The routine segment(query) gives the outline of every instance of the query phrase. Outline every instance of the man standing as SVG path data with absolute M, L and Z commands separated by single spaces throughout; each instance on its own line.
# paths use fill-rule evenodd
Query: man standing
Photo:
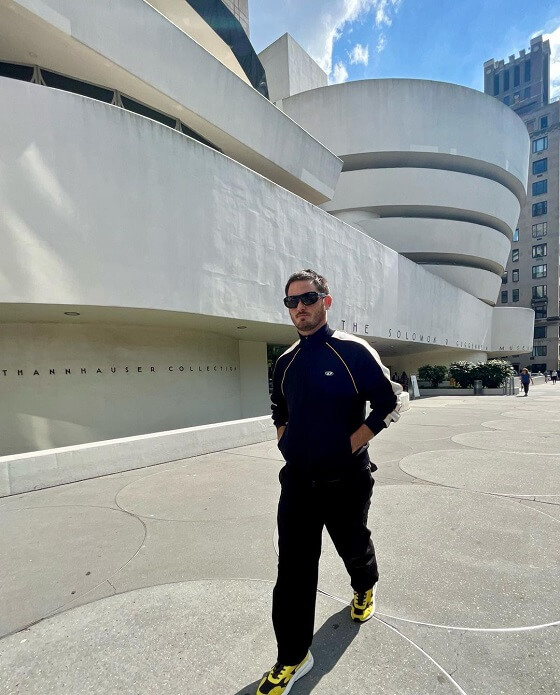
M 334 331 L 327 325 L 327 312 L 333 302 L 326 279 L 310 269 L 294 273 L 287 282 L 284 303 L 301 338 L 277 360 L 273 375 L 272 416 L 278 432 L 278 446 L 287 464 L 280 471 L 281 493 L 278 509 L 278 578 L 274 589 L 272 617 L 278 648 L 277 663 L 262 678 L 256 695 L 286 695 L 295 682 L 313 667 L 313 658 L 309 650 L 312 641 L 322 532 L 325 525 L 348 571 L 354 593 L 350 611 L 353 621 L 366 622 L 374 612 L 374 594 L 378 576 L 376 558 L 367 519 L 374 482 L 370 471 L 377 469 L 370 461 L 367 450 L 369 440 L 399 417 L 401 386 L 391 381 L 389 372 L 366 341 L 340 331 Z M 372 413 L 366 418 L 365 401 L 371 401 Z

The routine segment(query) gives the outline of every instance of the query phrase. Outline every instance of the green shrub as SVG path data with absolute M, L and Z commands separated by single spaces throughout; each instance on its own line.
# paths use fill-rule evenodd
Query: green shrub
M 461 388 L 468 388 L 473 386 L 474 382 L 474 370 L 475 366 L 473 363 L 465 361 L 458 361 L 450 364 L 448 370 L 449 376 L 457 382 Z
M 420 380 L 430 382 L 433 388 L 435 388 L 447 377 L 447 367 L 440 365 L 425 365 L 418 368 L 418 376 Z
M 475 367 L 476 374 L 475 378 L 481 379 L 485 388 L 499 388 L 509 376 L 513 375 L 514 371 L 510 363 L 504 360 L 494 359 L 486 362 L 487 363 L 479 362 Z
M 475 380 L 481 380 L 484 388 L 499 388 L 514 371 L 510 363 L 504 360 L 495 359 L 484 362 L 479 362 L 475 364 L 470 362 L 460 361 L 452 363 L 449 367 L 449 373 L 450 377 L 457 381 L 462 388 L 469 388 L 473 386 Z

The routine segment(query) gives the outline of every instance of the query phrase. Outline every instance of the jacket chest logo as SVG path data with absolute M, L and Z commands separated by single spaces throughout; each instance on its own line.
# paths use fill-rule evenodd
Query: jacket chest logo
M 328 376 L 329 377 L 334 375 L 334 372 L 332 371 L 325 371 L 325 376 Z

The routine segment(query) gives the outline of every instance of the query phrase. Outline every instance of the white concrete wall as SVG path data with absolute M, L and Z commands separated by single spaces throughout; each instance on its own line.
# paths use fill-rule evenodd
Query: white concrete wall
M 146 2 L 139 0 L 113 0 L 109 3 L 86 0 L 0 0 L 0 59 L 36 64 L 95 84 L 108 86 L 180 120 L 220 148 L 225 153 L 299 195 L 317 204 L 331 198 L 341 167 L 339 160 L 323 146 L 195 41 Z M 7 94 L 1 92 L 0 97 L 4 103 Z
M 424 268 L 480 299 L 494 305 L 501 286 L 501 279 L 511 246 L 509 238 L 501 232 L 481 225 L 457 220 L 410 217 L 381 217 L 374 211 L 350 210 L 333 214 L 416 262 L 422 264 Z
M 283 100 L 282 107 L 285 112 L 339 156 L 360 166 L 368 159 L 364 157 L 351 159 L 352 155 L 376 154 L 368 160 L 382 162 L 382 166 L 413 157 L 418 166 L 439 166 L 496 178 L 512 190 L 523 200 L 528 175 L 529 139 L 524 123 L 513 111 L 494 98 L 471 89 L 452 84 L 423 80 L 385 79 L 350 82 L 302 94 Z
M 404 167 L 349 171 L 342 173 L 333 199 L 321 207 L 330 212 L 361 209 L 370 210 L 384 217 L 439 217 L 476 223 L 500 231 L 510 238 L 519 218 L 520 205 L 518 199 L 509 189 L 494 181 L 462 172 Z M 433 237 L 434 246 L 437 250 L 438 238 Z
M 270 100 L 276 102 L 291 94 L 290 87 L 289 59 L 288 50 L 288 34 L 284 34 L 259 54 L 259 58 L 265 70 Z
M 488 270 L 477 268 L 443 264 L 423 264 L 424 268 L 445 280 L 493 306 L 496 302 L 501 286 L 501 280 L 500 276 Z
M 374 237 L 484 301 L 495 304 L 510 241 L 525 197 L 530 142 L 521 121 L 511 110 L 486 95 L 456 85 L 420 80 L 367 80 L 315 90 L 282 100 L 282 108 L 344 160 L 344 167 L 334 197 L 323 207 Z M 469 244 L 458 241 L 458 233 L 464 234 Z M 415 238 L 421 238 L 421 248 L 416 248 Z M 505 238 L 498 242 L 496 232 L 500 232 Z
M 502 353 L 520 353 L 527 352 L 532 349 L 534 318 L 534 310 L 527 308 L 501 307 L 494 307 L 492 319 L 492 337 L 490 350 L 497 358 Z
M 458 220 L 410 217 L 380 217 L 374 213 L 355 210 L 335 215 L 350 223 L 358 227 L 370 236 L 418 263 L 425 263 L 450 257 L 457 264 L 483 264 L 501 274 L 505 267 L 511 247 L 511 243 L 507 236 L 496 230 L 477 224 Z
M 148 119 L 77 96 L 11 80 L 0 80 L 0 88 L 11 108 L 0 112 L 0 223 L 5 252 L 0 258 L 0 297 L 4 305 L 50 305 L 96 307 L 96 320 L 112 307 L 181 312 L 192 316 L 249 321 L 253 339 L 266 340 L 272 326 L 291 326 L 281 299 L 286 278 L 297 268 L 317 265 L 330 278 L 336 298 L 332 312 L 334 323 L 358 326 L 357 333 L 387 337 L 390 328 L 430 335 L 439 345 L 464 340 L 485 345 L 490 339 L 490 308 L 358 231 L 222 155 Z M 292 330 L 284 334 L 289 343 Z
M 3 399 L 2 438 L 13 451 L 231 419 L 232 409 L 260 407 L 265 372 L 263 346 L 239 347 L 237 341 L 291 343 L 296 334 L 281 300 L 286 279 L 297 268 L 316 267 L 330 280 L 334 301 L 329 323 L 369 339 L 383 353 L 383 345 L 415 344 L 450 350 L 489 350 L 493 340 L 491 308 L 362 233 L 225 156 L 152 121 L 111 106 L 59 91 L 5 79 L 0 80 L 0 95 L 11 108 L 0 110 L 0 294 L 1 354 L 0 379 L 14 389 L 8 400 Z M 189 361 L 195 366 L 210 366 L 192 392 L 166 368 Z M 214 371 L 213 367 L 257 360 L 263 360 L 263 373 L 246 369 L 247 378 Z M 83 382 L 57 373 L 70 360 L 75 368 L 87 367 Z M 188 328 L 201 337 L 182 339 L 172 332 Z M 143 367 L 142 372 L 111 372 L 110 367 Z M 76 326 L 63 312 L 79 310 Z M 144 366 L 160 366 L 162 371 L 144 372 Z M 134 388 L 124 379 L 134 375 Z
M 426 364 L 435 365 L 446 365 L 461 360 L 473 362 L 484 361 L 491 358 L 501 358 L 504 353 L 515 351 L 524 352 L 532 344 L 534 312 L 530 309 L 507 307 L 493 307 L 492 312 L 492 336 L 490 345 L 486 352 L 460 349 L 447 350 L 443 349 L 416 352 L 411 354 L 403 354 L 391 359 L 391 367 L 400 374 L 403 370 L 410 374 L 417 372 L 418 367 Z
M 267 82 L 271 101 L 276 102 L 295 94 L 317 88 L 328 86 L 328 78 L 326 74 L 301 46 L 288 34 L 284 34 L 272 44 L 258 54 L 267 76 Z
M 262 365 L 262 358 L 253 365 L 247 365 L 246 359 L 250 346 L 239 349 L 238 341 L 222 335 L 149 326 L 29 324 L 3 324 L 0 333 L 0 418 L 1 426 L 0 455 L 161 431 L 237 419 L 254 415 L 257 403 L 262 405 L 257 415 L 267 414 L 267 400 L 266 370 L 260 384 L 255 382 L 254 370 Z M 239 355 L 243 355 L 244 386 L 241 390 L 242 363 Z M 260 398 L 251 393 L 251 386 L 258 387 Z
M 269 440 L 275 440 L 275 429 L 269 416 L 225 422 L 216 424 L 105 441 L 10 456 L 0 456 L 0 497 L 41 489 L 119 472 L 131 470 Z
M 267 344 L 263 342 L 239 341 L 240 387 L 240 409 L 241 417 L 247 418 L 260 416 L 270 411 L 270 405 L 268 382 Z

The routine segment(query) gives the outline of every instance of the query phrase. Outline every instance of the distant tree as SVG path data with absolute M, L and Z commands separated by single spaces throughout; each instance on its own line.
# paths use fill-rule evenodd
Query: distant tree
M 430 382 L 433 388 L 435 388 L 447 377 L 447 367 L 442 365 L 425 365 L 418 368 L 418 376 L 420 380 Z

